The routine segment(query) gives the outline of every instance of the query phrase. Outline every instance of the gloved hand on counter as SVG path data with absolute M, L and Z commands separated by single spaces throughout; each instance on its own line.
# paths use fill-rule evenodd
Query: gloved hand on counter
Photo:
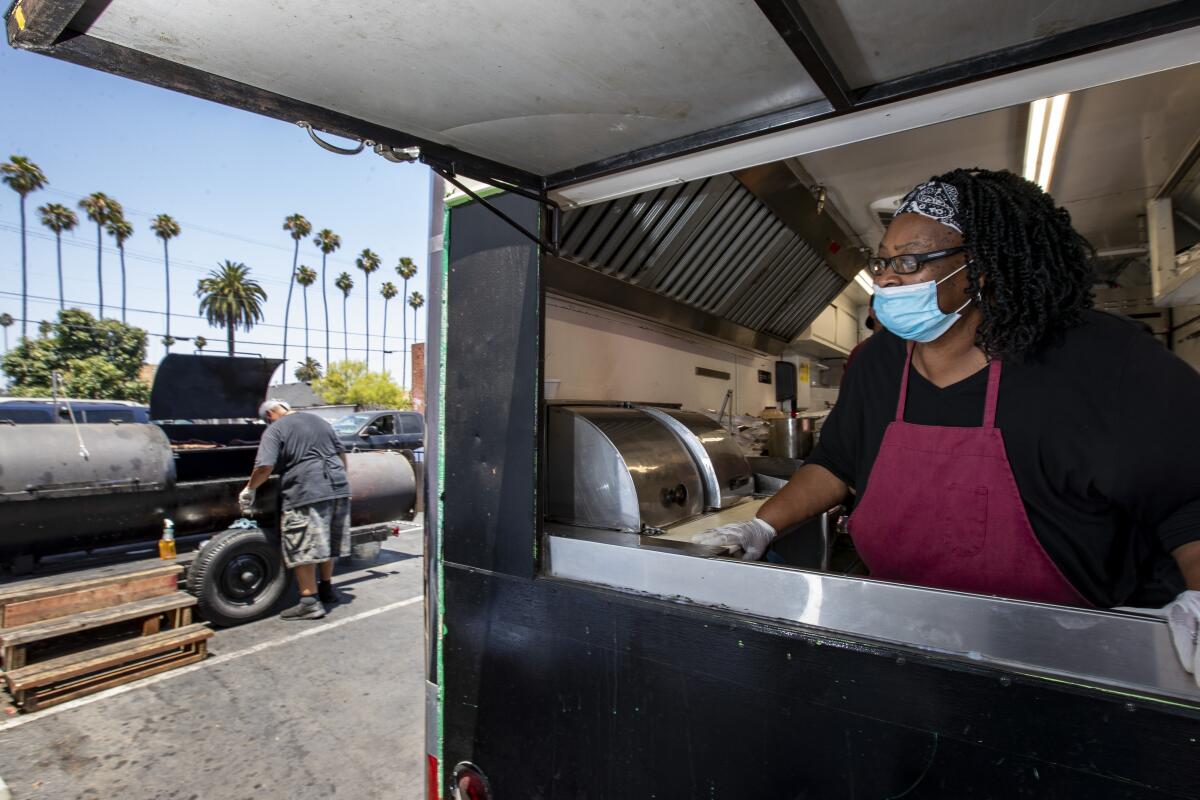
M 1162 608 L 1117 607 L 1113 610 L 1134 612 L 1162 618 L 1167 622 L 1174 647 L 1182 666 L 1195 680 L 1200 687 L 1200 619 L 1200 590 L 1187 590 L 1180 594 L 1173 602 Z
M 729 555 L 737 555 L 740 551 L 742 560 L 757 561 L 761 558 L 778 533 L 769 523 L 757 518 L 748 521 L 732 523 L 697 534 L 691 538 L 693 543 L 709 546 L 724 547 Z
M 1189 590 L 1183 592 L 1171 603 L 1162 609 L 1170 630 L 1173 643 L 1184 669 L 1191 674 L 1200 687 L 1200 645 L 1197 638 L 1200 633 L 1200 590 Z
M 238 496 L 238 500 L 241 511 L 246 514 L 253 510 L 256 494 L 255 490 L 247 487 L 242 490 Z

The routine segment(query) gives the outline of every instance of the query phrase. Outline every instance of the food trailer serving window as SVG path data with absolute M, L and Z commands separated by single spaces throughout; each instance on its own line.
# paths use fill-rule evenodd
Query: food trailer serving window
M 608 395 L 600 403 L 552 402 L 546 411 L 546 571 L 547 575 L 746 613 L 786 624 L 810 625 L 992 662 L 1032 666 L 1038 671 L 1194 699 L 1197 692 L 1179 667 L 1160 621 L 1119 612 L 1085 610 L 883 582 L 829 567 L 829 526 L 815 522 L 784 540 L 810 543 L 782 564 L 746 564 L 690 543 L 692 533 L 755 515 L 755 500 L 735 498 L 727 505 L 695 497 L 703 484 L 701 459 L 693 475 L 669 428 L 652 425 L 662 411 L 645 402 L 614 403 Z M 608 364 L 615 356 L 590 332 L 575 343 L 558 339 L 599 323 L 564 324 L 562 308 L 582 315 L 557 297 L 567 295 L 599 318 L 624 299 L 632 330 L 649 307 L 646 297 L 632 297 L 625 282 L 653 292 L 666 309 L 667 300 L 789 341 L 813 320 L 804 308 L 820 286 L 797 276 L 813 273 L 812 259 L 775 274 L 770 265 L 787 247 L 771 250 L 770 225 L 755 215 L 761 211 L 787 229 L 775 208 L 792 208 L 816 215 L 800 192 L 782 204 L 761 188 L 772 184 L 770 167 L 762 167 L 575 209 L 565 215 L 563 247 L 558 256 L 543 256 L 549 288 L 546 374 L 560 380 L 568 397 L 589 397 L 583 386 L 659 403 L 689 393 L 669 364 L 661 395 L 636 375 L 663 344 L 650 337 L 625 345 L 624 368 L 603 380 L 589 380 L 586 368 L 571 369 L 564 352 L 580 363 Z M 1193 65 L 1075 93 L 1072 120 L 1059 149 L 1054 194 L 1070 211 L 1075 228 L 1101 250 L 1096 264 L 1111 284 L 1099 289 L 1098 307 L 1152 320 L 1147 261 L 1128 258 L 1138 242 L 1137 220 L 1144 211 L 1143 181 L 1166 182 L 1200 124 L 1200 67 Z M 1021 172 L 1024 104 L 873 141 L 838 147 L 776 166 L 827 188 L 825 213 L 846 221 L 859 237 L 840 231 L 849 249 L 877 242 L 887 222 L 876 203 L 962 161 Z M 675 355 L 685 362 L 698 357 L 704 325 L 695 324 L 690 344 Z M 1111 166 L 1102 177 L 1085 167 L 1102 148 Z M 607 291 L 588 292 L 587 270 L 605 274 Z M 1175 109 L 1147 128 L 1147 113 L 1157 108 Z M 1062 647 L 1067 630 L 1089 630 L 1069 647 Z M 812 229 L 798 224 L 794 233 L 803 244 Z M 1162 166 L 1143 172 L 1149 153 Z M 1170 339 L 1172 331 L 1156 326 L 1155 332 Z M 796 331 L 781 327 L 787 319 L 797 323 Z M 819 265 L 826 253 L 810 249 Z M 752 201 L 738 208 L 742 192 Z

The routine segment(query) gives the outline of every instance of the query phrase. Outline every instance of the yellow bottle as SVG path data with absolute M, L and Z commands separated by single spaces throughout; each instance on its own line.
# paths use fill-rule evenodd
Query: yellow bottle
M 175 559 L 177 555 L 173 521 L 170 519 L 165 519 L 163 525 L 163 532 L 162 537 L 158 543 L 159 555 L 161 559 L 170 560 Z

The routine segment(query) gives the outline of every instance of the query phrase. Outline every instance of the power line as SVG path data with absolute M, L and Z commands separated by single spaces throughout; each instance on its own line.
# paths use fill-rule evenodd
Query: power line
M 207 275 L 213 268 L 183 258 L 171 257 L 171 267 L 173 271 L 178 267 L 187 271 Z M 163 263 L 163 256 L 125 247 L 125 259 L 158 265 Z M 64 245 L 80 249 L 92 250 L 96 245 L 71 236 L 62 240 Z M 55 243 L 56 236 L 31 227 L 25 234 L 29 237 Z M 256 278 L 259 282 L 284 287 L 290 286 L 288 280 L 270 277 Z M 120 251 L 105 239 L 101 248 L 102 252 L 114 258 L 119 258 Z M 0 230 L 20 235 L 20 226 L 0 221 Z M 345 266 L 354 266 L 341 262 Z
M 289 253 L 293 252 L 294 247 L 282 244 L 266 242 L 230 232 L 203 226 L 187 220 L 177 219 L 184 231 L 193 230 L 239 241 Z M 44 191 L 67 199 L 78 200 L 87 196 L 48 187 Z M 353 260 L 330 255 L 328 261 L 348 268 L 356 266 Z M 125 208 L 129 213 L 149 219 L 153 219 L 159 214 L 137 209 Z
M 148 253 L 126 247 L 125 253 L 126 259 L 162 265 L 162 255 Z M 185 259 L 171 258 L 171 266 L 173 271 L 177 265 L 188 271 L 206 274 L 214 269 Z M 72 247 L 92 250 L 96 245 L 73 238 L 63 238 L 63 244 Z M 27 231 L 27 236 L 52 242 L 57 238 L 53 235 L 34 229 Z M 20 230 L 19 226 L 0 221 L 0 230 L 19 234 Z M 270 277 L 255 280 L 286 287 L 289 281 Z M 120 257 L 117 247 L 106 244 L 101 247 L 102 252 L 114 257 Z
M 126 310 L 141 313 L 165 317 L 166 311 L 133 307 L 126 306 Z M 27 299 L 48 303 L 57 304 L 58 298 L 49 296 L 29 294 Z M 169 315 L 173 318 L 190 320 L 194 321 L 204 319 L 203 316 L 173 312 Z M 92 302 L 64 299 L 64 303 L 74 306 L 98 307 L 98 303 Z M 342 334 L 347 333 L 351 336 L 366 336 L 365 332 L 355 331 L 346 331 L 339 329 L 329 329 L 330 334 Z M 406 332 L 400 336 L 388 335 L 386 339 L 399 339 L 404 342 L 417 341 L 415 338 L 407 336 Z M 275 323 L 259 322 L 253 327 L 265 327 L 281 329 L 285 326 Z M 21 297 L 21 293 L 0 290 L 0 295 L 17 298 Z M 303 326 L 288 325 L 288 331 L 303 330 Z M 324 332 L 324 328 L 309 328 L 310 331 Z M 380 333 L 379 338 L 385 338 Z
M 94 325 L 86 325 L 75 323 L 54 322 L 53 325 L 59 325 L 77 330 L 88 330 L 100 332 L 107 332 L 105 328 Z M 276 347 L 282 343 L 246 339 L 235 337 L 235 344 L 245 344 Z M 25 322 L 39 325 L 47 320 L 22 319 L 14 316 L 14 322 Z M 194 341 L 197 337 L 172 336 L 177 342 Z M 365 347 L 352 347 L 344 348 L 338 347 L 330 350 L 340 349 L 361 352 L 367 351 Z M 147 337 L 165 337 L 166 333 L 152 333 L 147 330 Z M 219 338 L 209 339 L 205 337 L 206 341 L 219 342 Z M 372 348 L 368 353 L 379 353 L 379 350 Z M 397 351 L 385 351 L 389 354 Z

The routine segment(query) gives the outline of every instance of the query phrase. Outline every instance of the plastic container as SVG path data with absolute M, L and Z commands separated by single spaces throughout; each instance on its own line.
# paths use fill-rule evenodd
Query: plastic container
M 561 379 L 550 379 L 548 378 L 543 380 L 544 388 L 544 400 L 553 400 L 557 398 L 559 388 L 561 383 Z

